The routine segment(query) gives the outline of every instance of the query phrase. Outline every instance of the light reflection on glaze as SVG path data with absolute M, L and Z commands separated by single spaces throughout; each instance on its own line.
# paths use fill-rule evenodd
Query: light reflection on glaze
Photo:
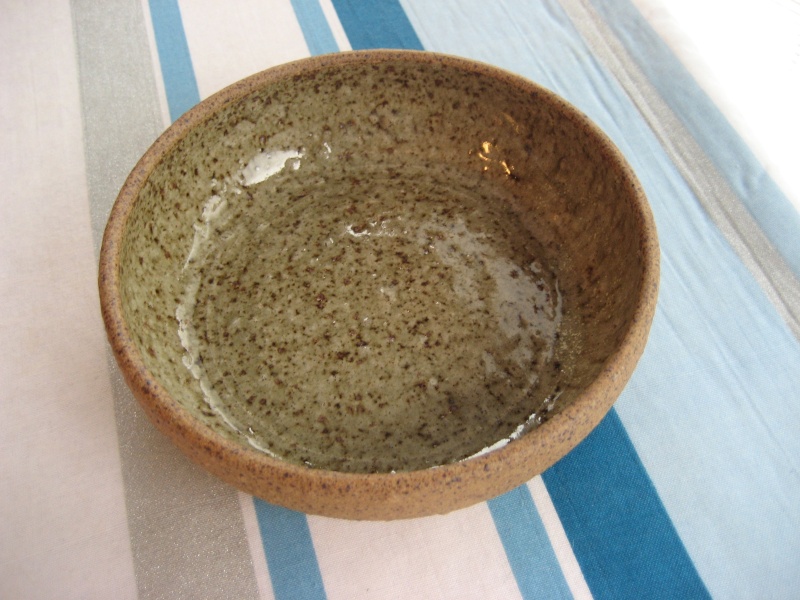
M 447 414 L 448 398 L 466 380 L 493 390 L 508 390 L 509 409 L 519 413 L 521 403 L 537 407 L 522 414 L 467 456 L 453 456 L 443 462 L 469 458 L 501 447 L 540 421 L 560 394 L 552 391 L 554 351 L 561 323 L 562 297 L 555 277 L 535 254 L 520 262 L 497 243 L 500 233 L 513 228 L 510 222 L 483 229 L 482 220 L 499 217 L 497 211 L 470 217 L 438 208 L 447 203 L 473 211 L 485 210 L 487 200 L 468 191 L 430 186 L 430 199 L 424 195 L 425 181 L 408 199 L 392 198 L 380 203 L 375 195 L 388 188 L 403 195 L 411 192 L 398 182 L 370 180 L 370 187 L 352 182 L 356 195 L 337 196 L 349 182 L 328 180 L 303 162 L 305 150 L 262 151 L 242 165 L 240 173 L 212 184 L 211 193 L 195 225 L 193 242 L 184 265 L 184 296 L 176 311 L 184 364 L 197 382 L 207 405 L 255 448 L 270 455 L 313 466 L 357 471 L 405 469 L 407 465 L 381 462 L 336 446 L 336 438 L 304 440 L 292 451 L 280 437 L 300 428 L 334 429 L 350 421 L 383 429 L 409 420 L 391 402 L 432 402 L 432 408 L 414 408 L 430 423 L 439 404 Z M 212 302 L 219 279 L 230 271 L 220 263 L 229 255 L 241 262 L 246 254 L 265 261 L 257 296 L 246 297 L 246 312 L 239 316 L 229 305 Z M 301 322 L 306 342 L 294 346 L 295 362 L 254 348 L 241 358 L 232 357 L 214 341 L 245 336 L 267 345 L 279 321 L 285 327 Z M 359 396 L 356 390 L 387 394 L 389 413 L 351 417 L 332 413 L 342 393 Z M 286 209 L 265 191 L 279 178 L 283 190 L 313 177 L 325 184 L 311 187 L 319 197 L 304 191 L 294 208 L 299 219 L 287 227 Z M 460 347 L 433 351 L 433 344 L 445 339 L 469 339 L 469 331 L 455 330 L 491 322 L 493 340 L 484 348 Z M 393 256 L 393 265 L 414 281 L 414 273 L 441 273 L 429 288 L 410 287 L 381 266 L 380 255 Z M 393 335 L 401 323 L 413 322 L 417 306 L 422 306 L 419 321 L 433 320 L 419 331 Z M 320 214 L 335 214 L 336 220 L 301 243 Z M 295 392 L 274 386 L 290 367 L 296 371 Z M 360 290 L 375 290 L 362 298 L 346 295 L 349 268 Z M 448 351 L 477 362 L 478 369 L 450 364 Z M 276 278 L 275 264 L 292 265 L 289 285 Z M 488 163 L 508 169 L 504 161 L 490 158 L 495 148 L 487 141 L 481 146 Z M 400 367 L 413 355 L 421 373 L 414 379 Z M 258 377 L 219 376 L 243 365 Z M 311 313 L 290 313 L 303 307 L 305 288 L 324 290 L 309 293 Z M 329 338 L 330 352 L 317 357 L 314 352 L 321 336 Z M 248 197 L 259 200 L 256 218 L 241 207 Z M 325 160 L 334 153 L 327 141 L 313 151 Z M 386 384 L 360 379 L 372 373 L 387 377 Z M 264 290 L 280 291 L 278 299 L 267 301 Z M 291 417 L 291 406 L 314 414 Z M 450 324 L 451 331 L 437 331 L 438 321 Z M 379 397 L 369 410 L 382 410 Z M 266 409 L 278 411 L 279 416 L 265 416 Z M 486 419 L 507 419 L 501 412 Z M 541 373 L 549 369 L 547 381 L 541 382 Z M 278 394 L 289 393 L 283 405 Z M 543 401 L 525 400 L 541 394 Z M 330 444 L 316 451 L 313 444 Z M 414 463 L 413 468 L 436 465 Z
M 197 274 L 187 273 L 183 300 L 176 309 L 176 319 L 178 323 L 178 336 L 186 353 L 183 357 L 183 364 L 198 382 L 206 403 L 231 428 L 244 436 L 253 447 L 276 458 L 281 458 L 256 438 L 252 427 L 243 425 L 226 410 L 223 402 L 211 383 L 203 367 L 198 336 L 195 330 L 192 317 L 196 305 L 198 289 L 200 285 L 199 272 L 205 259 L 214 251 L 213 243 L 209 243 L 211 226 L 219 228 L 226 226 L 229 216 L 224 212 L 228 205 L 228 197 L 233 194 L 232 200 L 241 195 L 241 190 L 232 180 L 224 180 L 217 194 L 212 194 L 204 205 L 199 221 L 194 224 L 194 234 L 191 248 L 183 267 L 184 272 L 195 263 L 199 265 Z M 288 166 L 293 170 L 300 168 L 300 160 L 304 155 L 303 151 L 287 150 L 261 151 L 251 158 L 234 179 L 240 186 L 249 187 L 258 184 L 279 173 Z M 220 183 L 214 180 L 211 187 L 218 187 Z M 329 153 L 331 147 L 326 144 Z
M 483 141 L 480 145 L 480 149 L 470 151 L 470 154 L 474 154 L 483 163 L 482 170 L 486 173 L 493 168 L 499 166 L 502 172 L 508 177 L 512 179 L 517 178 L 514 172 L 515 168 L 506 158 L 502 158 L 502 154 L 497 145 L 489 141 Z M 511 117 L 507 115 L 506 116 L 509 120 Z

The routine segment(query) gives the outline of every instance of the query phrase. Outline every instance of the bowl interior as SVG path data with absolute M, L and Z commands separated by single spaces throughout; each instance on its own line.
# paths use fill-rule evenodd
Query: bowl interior
M 246 447 L 293 463 L 331 470 L 364 473 L 418 470 L 462 460 L 533 430 L 544 420 L 556 417 L 595 377 L 626 334 L 641 296 L 643 235 L 634 186 L 612 147 L 581 117 L 551 93 L 501 72 L 451 61 L 396 57 L 359 61 L 319 61 L 263 73 L 190 115 L 168 146 L 150 153 L 151 166 L 125 221 L 119 264 L 122 311 L 144 364 L 172 398 L 213 431 Z

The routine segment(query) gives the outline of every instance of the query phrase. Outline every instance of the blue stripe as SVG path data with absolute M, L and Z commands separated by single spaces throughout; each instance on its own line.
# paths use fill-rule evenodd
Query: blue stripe
M 523 485 L 504 495 L 489 501 L 488 505 L 522 596 L 526 600 L 537 598 L 557 599 L 562 598 L 571 599 L 572 595 L 569 589 L 527 485 Z
M 150 0 L 149 4 L 154 32 L 171 120 L 176 121 L 180 116 L 199 102 L 200 97 L 177 0 Z
M 800 513 L 796 509 L 800 486 L 800 438 L 800 404 L 796 401 L 800 384 L 800 347 L 767 297 L 704 210 L 628 96 L 587 47 L 557 2 L 515 4 L 461 0 L 457 9 L 423 0 L 402 0 L 411 21 L 428 50 L 463 55 L 497 64 L 544 84 L 580 107 L 612 137 L 637 172 L 651 203 L 659 231 L 662 254 L 662 283 L 658 307 L 647 350 L 615 408 L 695 565 L 712 594 L 724 597 L 758 597 L 762 589 L 778 590 L 778 596 L 790 596 L 799 583 L 795 557 L 800 555 Z M 516 33 L 506 35 L 511 13 Z M 759 560 L 753 560 L 752 548 L 758 548 Z
M 316 55 L 337 52 L 339 49 L 326 18 L 321 8 L 318 0 L 291 0 L 292 6 L 308 47 L 311 55 Z
M 255 497 L 253 499 L 275 598 L 279 600 L 317 600 L 326 598 L 325 592 L 306 516 L 302 513 L 269 504 Z
M 590 494 L 572 513 L 562 505 L 581 495 L 550 493 L 568 535 L 573 542 L 574 526 L 578 521 L 591 544 L 572 545 L 593 594 L 600 598 L 651 597 L 655 592 L 649 586 L 656 583 L 675 597 L 702 597 L 708 594 L 616 414 L 612 411 L 597 430 L 575 451 L 545 474 L 547 486 L 560 485 L 559 491 L 578 489 L 584 491 L 585 470 L 591 472 L 599 483 L 594 487 L 610 486 L 616 494 Z M 505 504 L 502 519 L 494 519 L 520 589 L 524 596 L 531 597 L 537 587 L 529 580 L 533 572 L 528 561 L 532 552 L 541 551 L 542 541 L 552 556 L 552 549 L 528 493 L 528 501 L 518 498 L 511 499 Z M 490 49 L 495 56 L 500 49 L 512 64 L 520 63 L 521 71 L 539 68 L 540 79 L 551 79 L 556 84 L 568 84 L 551 65 L 563 66 L 562 54 L 571 44 L 558 45 L 559 57 L 549 57 L 547 47 L 536 53 L 537 45 L 548 46 L 547 32 L 537 32 L 531 23 L 548 23 L 548 27 L 558 32 L 578 36 L 571 28 L 568 18 L 556 6 L 542 7 L 543 13 L 526 20 L 531 31 L 523 37 L 527 46 L 515 49 L 504 45 L 502 39 L 494 40 L 498 47 Z M 630 487 L 614 490 L 615 477 L 596 471 L 586 448 L 608 458 L 616 457 L 617 461 L 611 465 L 616 473 L 625 473 Z M 467 18 L 474 23 L 485 23 L 491 19 L 491 10 L 483 6 Z M 427 23 L 439 30 L 439 23 L 453 23 L 446 15 L 440 15 Z M 624 503 L 636 499 L 638 510 L 628 510 Z M 505 20 L 509 14 L 502 6 L 494 13 Z M 622 551 L 629 549 L 631 560 L 625 561 L 622 552 L 606 552 L 617 549 Z M 435 48 L 442 51 L 460 53 L 461 47 Z M 616 509 L 618 523 L 613 523 L 607 516 Z M 652 533 L 649 539 L 639 539 L 641 531 Z M 678 578 L 682 584 L 670 583 L 671 578 Z M 491 56 L 477 57 L 491 61 Z
M 608 590 L 632 593 L 615 597 L 649 597 L 652 592 L 646 582 L 662 582 L 665 575 L 686 578 L 685 587 L 705 595 L 705 588 L 688 555 L 616 414 L 612 412 L 598 429 L 581 447 L 544 475 L 548 487 L 561 486 L 551 496 L 561 517 L 573 527 L 577 516 L 599 552 L 591 544 L 577 545 L 574 549 L 581 568 L 591 571 L 586 580 L 598 597 L 613 597 Z M 488 4 L 474 0 L 462 0 L 457 11 L 436 10 L 436 5 L 418 0 L 404 0 L 409 15 L 428 49 L 447 53 L 464 54 L 509 68 L 541 82 L 577 103 L 625 143 L 623 147 L 649 150 L 639 154 L 654 157 L 659 143 L 642 122 L 634 122 L 638 115 L 584 45 L 568 18 L 554 2 L 509 6 L 499 3 Z M 626 473 L 624 495 L 596 494 L 583 495 L 586 470 L 597 481 L 597 488 L 616 480 L 616 473 Z M 657 198 L 669 199 L 690 192 L 681 181 L 658 182 L 654 185 L 667 193 L 652 194 Z M 636 562 L 616 563 L 620 556 L 601 554 L 616 547 L 637 549 L 643 543 Z M 636 170 L 662 178 L 678 175 L 667 161 Z M 603 458 L 605 452 L 614 459 L 612 473 L 594 471 L 593 452 Z M 624 505 L 617 514 L 621 524 L 609 518 L 621 497 L 623 501 L 635 499 L 642 509 L 629 511 Z M 508 16 L 513 13 L 518 34 L 512 38 L 491 35 L 492 31 L 503 32 L 509 27 Z M 577 490 L 575 498 L 583 498 L 578 508 L 584 512 L 569 512 L 570 495 L 563 490 Z M 652 527 L 658 531 L 658 537 L 641 543 L 638 533 Z M 483 44 L 473 45 L 466 43 L 464 31 L 468 34 L 482 32 Z M 536 536 L 528 525 L 523 535 Z M 675 249 L 675 244 L 667 241 L 665 249 Z M 513 517 L 524 523 L 524 513 Z M 566 528 L 568 534 L 575 534 L 574 527 Z M 704 222 L 700 213 L 698 223 Z
M 692 134 L 726 179 L 797 276 L 800 276 L 800 214 L 785 196 L 742 139 L 703 90 L 633 5 L 627 0 L 593 0 L 596 9 L 623 44 L 631 57 L 645 74 L 664 100 Z
M 276 599 L 318 600 L 326 597 L 306 515 L 271 505 L 254 497 L 254 504 L 274 592 Z M 150 8 L 170 113 L 173 120 L 198 103 L 200 98 L 179 9 L 175 0 L 150 0 Z
M 683 598 L 705 598 L 710 597 L 642 465 L 616 412 L 612 410 L 596 429 L 572 452 L 543 474 L 543 478 L 591 591 L 596 598 L 642 598 L 672 600 Z
M 368 3 L 355 0 L 332 0 L 340 21 L 347 35 L 353 50 L 374 49 L 382 48 L 422 50 L 422 45 L 404 10 L 397 0 L 374 0 Z

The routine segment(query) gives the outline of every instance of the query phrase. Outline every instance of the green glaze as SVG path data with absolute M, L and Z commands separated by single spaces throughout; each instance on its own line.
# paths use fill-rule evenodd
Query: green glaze
M 128 218 L 120 255 L 120 292 L 127 324 L 147 368 L 176 402 L 222 436 L 286 461 L 328 470 L 363 473 L 413 471 L 460 461 L 521 434 L 562 411 L 598 373 L 623 340 L 639 300 L 644 256 L 631 184 L 617 169 L 608 169 L 608 150 L 592 141 L 582 122 L 560 115 L 561 106 L 466 68 L 400 59 L 322 67 L 262 86 L 216 112 L 174 144 L 150 173 Z

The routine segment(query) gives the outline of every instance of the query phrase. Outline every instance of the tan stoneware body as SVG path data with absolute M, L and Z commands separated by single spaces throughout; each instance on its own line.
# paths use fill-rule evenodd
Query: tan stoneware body
M 422 52 L 367 51 L 317 57 L 273 68 L 228 87 L 182 116 L 148 150 L 124 184 L 110 215 L 101 250 L 99 281 L 102 311 L 110 343 L 125 380 L 153 423 L 194 461 L 227 482 L 264 500 L 304 512 L 351 519 L 387 520 L 445 513 L 500 495 L 542 472 L 576 446 L 602 419 L 625 386 L 645 346 L 656 304 L 660 254 L 652 215 L 640 185 L 617 149 L 586 117 L 553 93 L 508 72 L 464 59 Z

